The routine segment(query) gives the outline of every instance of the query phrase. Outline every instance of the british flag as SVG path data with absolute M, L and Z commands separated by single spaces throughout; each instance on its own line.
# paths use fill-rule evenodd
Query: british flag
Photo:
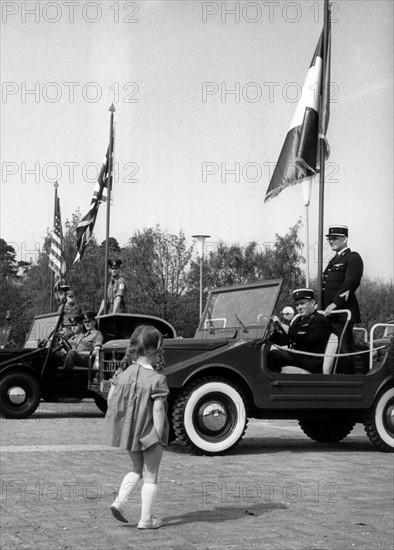
M 107 201 L 110 164 L 109 151 L 113 151 L 113 142 L 112 147 L 108 147 L 105 159 L 102 165 L 87 214 L 81 219 L 76 229 L 77 239 L 77 246 L 78 252 L 74 261 L 74 264 L 81 260 L 86 247 L 92 235 L 96 220 L 100 203 Z

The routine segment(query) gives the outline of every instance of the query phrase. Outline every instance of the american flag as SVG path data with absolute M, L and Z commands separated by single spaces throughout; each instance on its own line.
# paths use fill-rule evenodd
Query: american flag
M 79 223 L 76 230 L 77 238 L 77 246 L 78 252 L 74 261 L 74 264 L 81 260 L 86 247 L 92 235 L 100 203 L 107 201 L 109 176 L 109 146 L 98 177 L 93 194 L 89 210 Z
M 54 285 L 54 291 L 57 301 L 61 297 L 61 293 L 60 289 L 61 279 L 65 276 L 66 268 L 64 249 L 63 234 L 61 220 L 60 205 L 60 201 L 56 191 L 55 202 L 55 207 L 54 224 L 49 255 L 49 266 L 55 274 Z

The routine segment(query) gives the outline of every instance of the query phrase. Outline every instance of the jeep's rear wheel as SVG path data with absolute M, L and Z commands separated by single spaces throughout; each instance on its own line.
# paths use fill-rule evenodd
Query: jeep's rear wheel
M 364 427 L 368 437 L 374 446 L 378 447 L 381 451 L 388 452 L 394 452 L 394 387 L 385 389 L 378 397 L 372 409 L 366 416 L 364 422 Z
M 41 389 L 36 379 L 32 376 L 26 373 L 18 371 L 14 371 L 4 375 L 0 379 L 0 412 L 4 417 L 13 419 L 26 418 L 32 415 L 38 407 L 41 396 Z
M 181 443 L 190 449 L 202 454 L 217 454 L 228 450 L 237 445 L 245 433 L 248 421 L 245 400 L 241 391 L 237 386 L 221 378 L 205 378 L 196 382 L 183 391 L 175 401 L 173 412 L 173 424 L 176 435 Z
M 315 420 L 307 419 L 300 420 L 299 424 L 302 430 L 307 436 L 315 441 L 323 443 L 336 443 L 347 437 L 350 433 L 355 425 L 356 422 L 350 419 L 337 417 L 334 417 L 329 419 L 319 419 Z

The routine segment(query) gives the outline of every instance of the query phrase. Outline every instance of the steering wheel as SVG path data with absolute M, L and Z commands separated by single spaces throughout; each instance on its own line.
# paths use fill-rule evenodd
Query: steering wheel
M 278 331 L 279 332 L 286 337 L 287 342 L 288 340 L 288 334 L 283 328 L 280 323 L 276 322 L 274 322 L 271 318 L 271 321 L 274 326 L 274 330 Z
M 65 337 L 59 333 L 54 337 L 54 346 L 53 352 L 55 353 L 63 349 L 67 352 L 71 349 L 71 345 Z
M 285 337 L 286 346 L 289 342 L 288 334 L 286 332 L 278 322 L 274 322 L 272 318 L 271 318 L 268 323 L 266 328 L 266 332 L 264 337 L 264 341 L 269 341 L 270 339 L 274 334 L 278 332 Z

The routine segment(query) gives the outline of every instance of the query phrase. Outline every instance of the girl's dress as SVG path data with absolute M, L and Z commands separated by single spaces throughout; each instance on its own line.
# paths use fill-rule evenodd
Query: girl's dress
M 157 443 L 168 445 L 169 425 L 166 414 L 165 418 L 165 426 L 161 441 L 156 432 L 153 421 L 153 403 L 155 398 L 161 398 L 166 400 L 169 391 L 165 376 L 152 369 L 133 363 L 115 377 L 114 384 L 108 398 L 108 409 L 104 420 L 105 444 L 131 451 L 142 451 Z

